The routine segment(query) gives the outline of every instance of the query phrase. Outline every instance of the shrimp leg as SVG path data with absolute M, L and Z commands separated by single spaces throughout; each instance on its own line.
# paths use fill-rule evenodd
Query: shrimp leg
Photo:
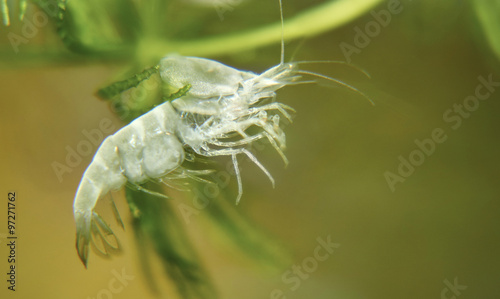
M 238 185 L 238 189 L 237 204 L 242 195 L 242 188 L 241 177 L 236 157 L 237 154 L 244 154 L 256 165 L 264 172 L 271 182 L 274 189 L 275 183 L 274 179 L 267 169 L 261 164 L 253 154 L 246 149 L 242 148 L 229 148 L 227 149 L 221 149 L 217 150 L 209 149 L 205 149 L 204 151 L 200 151 L 199 154 L 209 157 L 220 156 L 232 156 L 233 165 L 235 169 L 235 173 L 237 177 Z
M 236 141 L 225 141 L 215 140 L 208 143 L 218 146 L 225 147 L 230 147 L 246 145 L 263 138 L 267 138 L 269 142 L 278 153 L 281 157 L 286 167 L 289 163 L 287 157 L 270 134 L 266 132 L 261 132 L 252 136 L 248 136 Z
M 285 104 L 277 102 L 273 103 L 272 103 L 257 107 L 253 107 L 248 109 L 249 110 L 248 114 L 256 113 L 262 111 L 277 110 L 290 122 L 292 122 L 291 115 L 285 110 L 288 110 L 294 113 L 296 112 L 296 110 L 289 106 Z

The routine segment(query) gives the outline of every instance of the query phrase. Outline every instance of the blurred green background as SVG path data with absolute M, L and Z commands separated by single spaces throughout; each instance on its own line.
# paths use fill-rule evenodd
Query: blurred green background
M 244 192 L 239 208 L 294 256 L 290 264 L 274 271 L 263 271 L 250 260 L 241 258 L 232 247 L 216 244 L 211 237 L 210 228 L 195 215 L 187 228 L 206 269 L 221 298 L 271 298 L 272 291 L 280 288 L 288 298 L 499 298 L 500 241 L 499 135 L 500 90 L 495 91 L 455 129 L 443 119 L 443 114 L 475 93 L 479 75 L 500 82 L 495 36 L 500 32 L 494 17 L 499 11 L 497 1 L 450 1 L 401 1 L 402 12 L 391 15 L 391 22 L 371 38 L 367 46 L 351 56 L 352 63 L 370 73 L 372 78 L 367 79 L 354 69 L 338 65 L 302 65 L 307 69 L 339 79 L 360 89 L 376 103 L 374 107 L 362 96 L 325 80 L 319 80 L 319 84 L 287 87 L 279 92 L 278 100 L 297 109 L 293 124 L 286 127 L 289 166 L 285 169 L 278 155 L 269 147 L 257 155 L 276 178 L 276 189 L 272 188 L 259 169 L 247 161 L 241 163 Z M 105 298 L 117 271 L 133 276 L 112 298 L 156 298 L 149 290 L 140 268 L 123 191 L 114 196 L 125 222 L 126 232 L 116 229 L 124 247 L 124 254 L 107 261 L 92 253 L 88 271 L 83 267 L 76 253 L 72 201 L 82 174 L 93 155 L 88 156 L 59 182 L 51 166 L 54 161 L 64 162 L 67 146 L 74 148 L 83 139 L 82 130 L 96 129 L 103 118 L 111 119 L 117 129 L 124 125 L 106 104 L 94 96 L 96 89 L 108 83 L 127 67 L 123 60 L 72 54 L 63 47 L 51 22 L 15 54 L 8 39 L 8 32 L 21 32 L 22 21 L 12 21 L 12 26 L 1 28 L 0 113 L 2 149 L 0 177 L 3 197 L 10 191 L 17 191 L 18 272 L 16 292 L 9 292 L 2 273 L 1 298 Z M 202 7 L 172 0 L 164 21 L 170 22 L 169 35 L 194 39 L 216 34 L 236 32 L 275 22 L 279 16 L 276 1 L 251 0 L 238 3 L 221 17 L 213 6 Z M 287 59 L 295 52 L 294 60 L 346 60 L 340 46 L 344 42 L 353 45 L 357 27 L 362 29 L 375 18 L 368 11 L 348 24 L 316 36 L 287 42 Z M 393 193 L 383 175 L 388 171 L 398 174 L 399 156 L 406 158 L 417 148 L 415 140 L 428 139 L 435 128 L 441 128 L 447 137 L 404 182 L 396 184 Z M 239 69 L 261 72 L 279 62 L 279 44 L 213 58 Z M 314 255 L 318 237 L 327 238 L 341 245 L 294 289 L 282 276 Z M 6 223 L 6 201 L 0 203 L 0 273 L 7 272 Z M 326 1 L 284 0 L 285 20 Z M 155 268 L 163 297 L 173 292 L 160 270 Z M 455 279 L 466 288 L 458 293 L 442 291 Z M 387 10 L 387 2 L 383 2 L 369 11 Z M 27 19 L 36 12 L 33 6 L 28 6 Z M 236 183 L 233 177 L 228 188 L 235 193 Z M 103 211 L 104 218 L 110 221 L 111 214 Z

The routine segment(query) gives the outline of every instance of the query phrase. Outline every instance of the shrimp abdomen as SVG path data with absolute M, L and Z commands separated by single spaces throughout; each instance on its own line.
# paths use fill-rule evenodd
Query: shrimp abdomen
M 86 267 L 89 248 L 91 244 L 100 254 L 105 256 L 120 249 L 118 240 L 110 228 L 94 210 L 97 201 L 111 191 L 119 189 L 128 181 L 134 184 L 139 184 L 148 179 L 154 179 L 162 177 L 179 167 L 185 159 L 183 146 L 175 134 L 179 120 L 178 116 L 170 103 L 166 102 L 137 119 L 130 124 L 104 140 L 84 174 L 76 194 L 74 204 L 74 211 L 77 233 L 76 245 L 79 256 Z

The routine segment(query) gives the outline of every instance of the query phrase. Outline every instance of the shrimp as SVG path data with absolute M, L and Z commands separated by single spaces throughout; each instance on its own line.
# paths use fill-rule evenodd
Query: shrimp
M 237 204 L 240 200 L 243 193 L 241 177 L 237 159 L 237 155 L 245 155 L 268 177 L 274 188 L 274 180 L 270 173 L 246 147 L 261 139 L 266 139 L 281 157 L 286 166 L 289 162 L 284 153 L 286 146 L 286 138 L 281 126 L 283 117 L 291 122 L 291 113 L 296 112 L 292 107 L 276 101 L 277 91 L 285 86 L 312 82 L 301 80 L 301 75 L 313 75 L 332 80 L 360 93 L 357 89 L 333 78 L 299 69 L 299 64 L 308 62 L 284 62 L 283 15 L 280 1 L 280 8 L 282 28 L 281 59 L 279 64 L 259 74 L 236 69 L 216 61 L 203 58 L 188 57 L 172 54 L 165 57 L 159 62 L 159 70 L 162 80 L 173 89 L 183 90 L 171 101 L 164 102 L 105 139 L 97 151 L 92 161 L 84 173 L 74 199 L 74 214 L 77 232 L 76 245 L 80 259 L 87 266 L 89 244 L 105 255 L 119 249 L 118 240 L 109 227 L 94 210 L 98 200 L 110 192 L 121 188 L 126 184 L 146 192 L 153 192 L 142 188 L 140 184 L 148 180 L 168 181 L 179 173 L 184 177 L 195 177 L 207 172 L 184 169 L 182 165 L 186 157 L 185 149 L 191 149 L 196 155 L 204 157 L 231 156 L 238 187 Z M 250 136 L 247 132 L 250 127 L 254 128 L 254 134 Z
M 215 96 L 209 93 L 210 85 L 221 84 L 220 80 L 200 79 L 197 72 L 191 74 L 184 72 L 188 82 L 193 82 L 192 87 L 185 95 L 172 101 L 161 104 L 104 140 L 84 174 L 75 196 L 74 213 L 77 231 L 77 249 L 81 260 L 86 266 L 88 258 L 88 250 L 90 242 L 104 255 L 118 249 L 118 243 L 110 228 L 94 210 L 97 201 L 111 191 L 119 189 L 128 183 L 140 189 L 140 184 L 150 179 L 168 178 L 168 174 L 178 169 L 182 169 L 181 165 L 185 159 L 184 147 L 190 148 L 197 154 L 208 157 L 219 156 L 231 156 L 236 172 L 238 184 L 238 203 L 242 195 L 241 179 L 236 156 L 241 153 L 250 158 L 269 178 L 274 186 L 274 180 L 267 170 L 250 151 L 242 147 L 262 138 L 267 138 L 285 160 L 282 150 L 285 145 L 285 136 L 279 125 L 279 116 L 267 117 L 267 110 L 279 110 L 289 119 L 289 113 L 285 111 L 294 109 L 280 103 L 273 103 L 265 105 L 250 107 L 263 99 L 276 97 L 274 91 L 286 82 L 271 84 L 261 82 L 270 79 L 268 73 L 259 76 L 246 72 L 241 72 L 217 62 L 186 57 L 169 56 L 160 63 L 163 70 L 182 69 L 185 64 L 195 64 L 204 74 L 214 65 L 218 67 L 221 73 L 232 72 L 249 78 L 241 81 L 243 89 L 230 90 L 230 84 L 222 85 L 221 92 Z M 261 127 L 261 132 L 249 137 L 245 132 L 251 126 Z M 226 141 L 235 132 L 242 137 L 237 140 Z

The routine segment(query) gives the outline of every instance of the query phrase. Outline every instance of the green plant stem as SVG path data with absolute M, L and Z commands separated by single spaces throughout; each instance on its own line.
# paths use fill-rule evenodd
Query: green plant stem
M 160 39 L 155 35 L 142 37 L 135 49 L 131 49 L 135 54 L 134 60 L 142 65 L 154 64 L 162 57 L 169 53 L 177 53 L 184 55 L 207 57 L 221 56 L 259 48 L 267 45 L 279 43 L 281 39 L 281 25 L 279 21 L 275 23 L 259 28 L 236 32 L 231 34 L 206 38 L 199 38 L 195 40 L 182 40 Z M 332 0 L 301 13 L 291 18 L 285 17 L 284 32 L 285 40 L 289 40 L 317 35 L 339 27 L 358 18 L 377 5 L 385 0 Z M 14 54 L 11 47 L 4 49 L 0 48 L 0 54 L 4 55 L 5 60 L 18 66 L 18 62 L 29 64 L 36 62 L 43 65 L 38 59 L 47 54 L 37 49 L 32 57 L 28 57 Z M 88 61 L 131 61 L 129 49 L 122 51 L 113 55 L 86 57 Z M 67 60 L 73 61 L 79 58 L 63 53 L 53 53 L 61 62 Z
M 4 26 L 8 26 L 10 25 L 9 8 L 7 2 L 7 0 L 0 0 L 0 9 L 2 13 L 2 17 L 3 23 Z
M 481 25 L 487 40 L 494 54 L 500 59 L 500 39 L 499 35 L 500 29 L 500 21 L 498 18 L 498 11 L 500 7 L 499 1 L 490 0 L 486 1 L 483 0 L 479 1 L 471 1 L 474 6 L 478 20 Z
M 150 57 L 161 57 L 171 52 L 176 52 L 182 55 L 202 56 L 212 56 L 229 54 L 257 48 L 279 42 L 281 41 L 281 24 L 277 22 L 270 25 L 255 29 L 221 36 L 207 38 L 203 38 L 191 41 L 169 40 L 148 40 L 143 42 L 137 52 Z M 285 40 L 314 36 L 343 25 L 355 19 L 384 0 L 333 0 L 317 6 L 302 13 L 294 17 L 285 20 L 284 29 Z

